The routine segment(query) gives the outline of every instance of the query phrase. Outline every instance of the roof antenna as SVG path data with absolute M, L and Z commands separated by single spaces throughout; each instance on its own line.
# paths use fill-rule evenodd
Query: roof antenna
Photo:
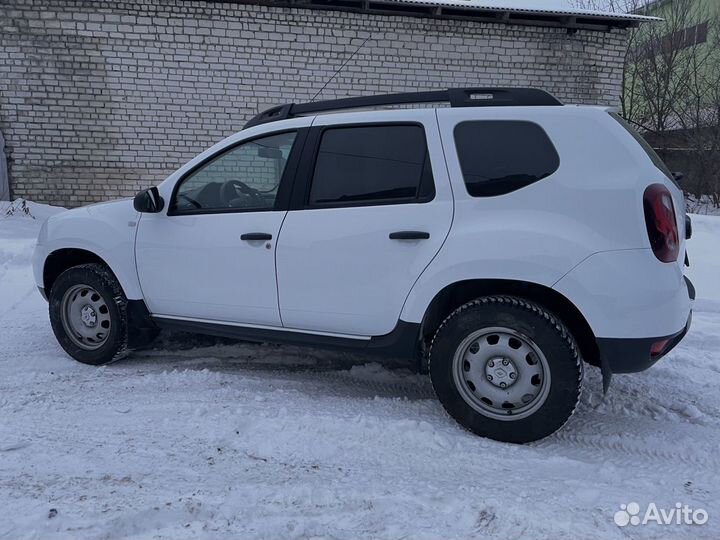
M 372 35 L 373 34 L 369 34 L 368 36 L 357 48 L 343 63 L 332 75 L 325 83 L 319 91 L 315 94 L 311 100 L 313 103 L 315 100 L 322 92 L 327 86 L 342 70 L 357 53 L 361 49 L 363 48 Z

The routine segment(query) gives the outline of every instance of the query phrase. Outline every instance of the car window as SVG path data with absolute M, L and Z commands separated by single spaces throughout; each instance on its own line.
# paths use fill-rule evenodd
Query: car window
M 553 174 L 559 168 L 559 157 L 552 143 L 540 125 L 525 121 L 467 121 L 457 125 L 454 131 L 454 136 L 457 152 L 467 191 L 472 197 L 479 197 L 500 195 L 519 189 Z
M 434 198 L 434 188 L 424 129 L 417 125 L 383 125 L 379 126 L 358 126 L 326 129 L 322 134 L 311 184 L 309 199 L 310 206 L 347 206 L 385 204 L 426 201 Z
M 274 208 L 278 189 L 296 134 L 295 132 L 286 132 L 256 139 L 236 146 L 215 157 L 195 170 L 182 180 L 176 191 L 171 208 L 175 213 L 191 213 L 199 211 L 268 210 Z

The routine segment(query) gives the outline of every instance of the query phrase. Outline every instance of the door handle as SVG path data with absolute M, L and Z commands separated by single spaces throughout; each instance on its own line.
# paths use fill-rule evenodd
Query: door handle
M 246 233 L 241 235 L 240 239 L 244 241 L 264 241 L 272 239 L 272 234 L 255 232 L 253 233 Z
M 400 240 L 414 240 L 429 239 L 431 235 L 427 232 L 421 231 L 397 231 L 389 234 L 389 239 Z

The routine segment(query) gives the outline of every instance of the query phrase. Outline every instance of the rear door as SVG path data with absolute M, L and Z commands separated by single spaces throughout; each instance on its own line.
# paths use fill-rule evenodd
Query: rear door
M 295 184 L 291 206 L 280 231 L 276 257 L 280 309 L 283 325 L 288 328 L 366 336 L 383 335 L 393 331 L 411 287 L 439 250 L 450 229 L 453 213 L 453 199 L 448 179 L 434 110 L 422 111 L 397 111 L 381 113 L 382 122 L 369 121 L 367 114 L 350 113 L 315 118 Z

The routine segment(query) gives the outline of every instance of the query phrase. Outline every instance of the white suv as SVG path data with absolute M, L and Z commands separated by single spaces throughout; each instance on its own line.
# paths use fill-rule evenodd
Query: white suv
M 197 156 L 160 184 L 129 200 L 93 205 L 53 216 L 41 229 L 34 260 L 35 282 L 48 299 L 53 332 L 67 353 L 84 364 L 107 364 L 153 338 L 160 327 L 246 339 L 365 350 L 405 358 L 429 373 L 441 403 L 459 423 L 481 436 L 524 443 L 547 436 L 562 426 L 574 411 L 580 395 L 584 361 L 601 367 L 606 391 L 612 373 L 644 370 L 669 351 L 688 330 L 694 289 L 683 273 L 689 222 L 684 215 L 682 194 L 658 157 L 622 120 L 604 107 L 564 106 L 549 94 L 535 89 L 457 89 L 279 106 L 256 116 L 245 128 Z M 431 101 L 451 105 L 437 108 L 406 107 Z

